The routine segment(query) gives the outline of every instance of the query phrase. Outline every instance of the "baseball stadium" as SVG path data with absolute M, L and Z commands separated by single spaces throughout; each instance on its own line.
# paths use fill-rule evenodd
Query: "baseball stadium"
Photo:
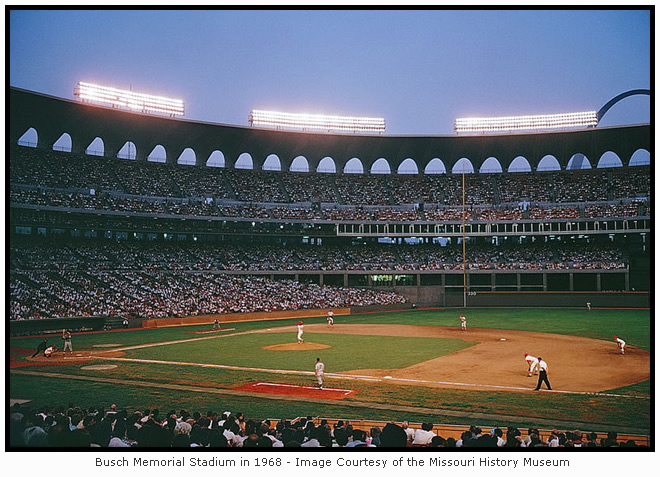
M 80 83 L 75 100 L 12 87 L 8 89 L 9 257 L 8 397 L 10 405 L 8 448 L 38 447 L 276 447 L 368 445 L 406 447 L 522 447 L 625 447 L 653 450 L 652 423 L 650 284 L 651 280 L 651 124 L 541 130 L 469 131 L 439 136 L 389 136 L 381 130 L 342 130 L 330 123 L 321 131 L 308 127 L 262 126 L 255 110 L 247 127 L 176 118 L 177 113 L 155 114 L 94 102 Z M 593 116 L 597 121 L 617 102 L 648 90 L 633 90 L 614 98 Z

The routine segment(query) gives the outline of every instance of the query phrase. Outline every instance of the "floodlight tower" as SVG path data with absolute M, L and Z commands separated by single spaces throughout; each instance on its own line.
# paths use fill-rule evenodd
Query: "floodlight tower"
M 184 102 L 178 99 L 152 95 L 114 88 L 80 81 L 74 89 L 74 95 L 87 102 L 105 104 L 110 105 L 116 108 L 130 110 L 136 112 L 162 114 L 168 115 L 171 117 L 184 115 Z
M 597 111 L 587 111 L 584 112 L 519 116 L 499 117 L 490 117 L 456 118 L 454 130 L 458 133 L 497 133 L 568 129 L 586 127 L 595 127 L 598 122 Z
M 293 113 L 259 110 L 252 110 L 249 115 L 248 120 L 250 126 L 256 126 L 273 128 L 278 129 L 285 129 L 307 131 L 320 131 L 329 132 L 333 131 L 345 133 L 374 133 L 381 134 L 385 132 L 385 118 L 361 117 L 333 116 L 297 113 Z

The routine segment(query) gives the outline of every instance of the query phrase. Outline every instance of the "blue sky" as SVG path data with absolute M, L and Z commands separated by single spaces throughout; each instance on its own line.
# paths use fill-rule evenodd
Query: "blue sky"
M 649 11 L 621 10 L 509 10 L 395 10 L 263 11 L 217 10 L 170 11 L 31 10 L 10 12 L 10 85 L 70 99 L 77 81 L 89 81 L 142 92 L 184 98 L 187 119 L 246 126 L 250 109 L 386 117 L 388 134 L 453 134 L 454 118 L 469 116 L 499 116 L 597 110 L 618 93 L 651 86 L 651 21 Z M 601 126 L 648 122 L 651 116 L 649 96 L 633 96 L 617 104 L 602 120 Z

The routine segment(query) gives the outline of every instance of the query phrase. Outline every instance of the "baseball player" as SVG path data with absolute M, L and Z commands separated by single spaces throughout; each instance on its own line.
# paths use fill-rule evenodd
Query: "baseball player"
M 625 350 L 624 350 L 626 343 L 624 340 L 617 336 L 614 336 L 614 339 L 618 346 L 621 354 L 623 355 L 625 354 Z
M 526 376 L 530 377 L 533 375 L 537 375 L 539 372 L 539 360 L 535 357 L 526 353 L 525 352 L 524 357 L 525 360 L 528 365 L 528 375 Z
M 304 326 L 302 321 L 299 321 L 297 324 L 297 330 L 298 328 L 297 337 L 297 343 L 303 343 L 304 341 L 302 337 L 303 335 L 303 328 Z
M 44 350 L 44 357 L 49 358 L 52 356 L 56 349 L 57 348 L 53 345 L 51 345 Z
M 586 302 L 586 306 L 589 312 L 590 310 L 591 312 L 591 302 Z
M 328 326 L 333 326 L 334 322 L 333 317 L 334 313 L 332 311 L 328 311 L 327 318 L 327 322 Z
M 461 328 L 463 331 L 467 331 L 466 317 L 462 314 L 461 314 L 459 318 L 461 321 Z
M 315 375 L 317 379 L 319 389 L 322 389 L 323 385 L 324 369 L 324 365 L 319 358 L 316 359 L 315 370 Z
M 68 331 L 64 331 L 62 336 L 62 340 L 64 341 L 63 353 L 66 354 L 67 348 L 69 351 L 71 355 L 73 353 L 72 346 L 72 337 L 70 332 Z

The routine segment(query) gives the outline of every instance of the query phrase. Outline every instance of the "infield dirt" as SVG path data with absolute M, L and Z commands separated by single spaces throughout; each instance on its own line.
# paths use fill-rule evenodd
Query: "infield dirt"
M 307 332 L 316 334 L 314 342 L 282 344 L 272 346 L 273 351 L 311 350 L 329 348 L 319 335 L 326 333 L 381 336 L 465 339 L 479 344 L 443 356 L 400 369 L 379 368 L 342 371 L 343 375 L 367 376 L 396 380 L 397 384 L 405 384 L 429 386 L 491 390 L 495 387 L 502 387 L 514 392 L 534 390 L 537 380 L 536 376 L 528 377 L 524 354 L 528 353 L 544 359 L 548 364 L 548 374 L 553 390 L 575 392 L 601 392 L 626 386 L 650 379 L 650 352 L 628 345 L 625 356 L 620 354 L 615 342 L 565 335 L 505 330 L 472 328 L 464 332 L 458 327 L 404 325 L 336 324 L 332 327 L 322 324 L 306 325 Z M 39 356 L 22 363 L 13 362 L 13 367 L 35 364 L 62 364 L 92 357 L 99 359 L 125 356 L 122 351 L 113 349 L 77 351 L 66 357 L 58 353 L 50 359 Z M 262 330 L 268 333 L 292 333 L 291 327 Z M 407 352 L 403 348 L 383 350 L 383 355 Z M 332 373 L 332 362 L 326 362 L 326 373 Z
M 479 342 L 474 346 L 402 369 L 371 369 L 342 372 L 342 374 L 367 375 L 383 378 L 388 375 L 395 379 L 404 379 L 411 384 L 422 384 L 426 386 L 463 388 L 467 385 L 485 385 L 535 389 L 537 376 L 528 377 L 524 354 L 528 353 L 544 359 L 548 364 L 548 378 L 554 390 L 581 392 L 600 392 L 633 384 L 650 378 L 650 355 L 648 351 L 633 347 L 627 347 L 625 356 L 620 354 L 615 342 L 565 335 L 505 330 L 472 328 L 464 331 L 457 327 L 417 326 L 412 325 L 336 324 L 331 328 L 321 324 L 306 325 L 306 332 L 313 333 L 360 334 L 364 335 L 462 339 Z M 406 348 L 383 350 L 385 355 L 398 352 L 405 353 Z M 332 372 L 332 363 L 326 362 L 326 372 Z M 292 332 L 285 328 L 271 330 L 271 332 Z M 416 383 L 412 380 L 425 381 Z

